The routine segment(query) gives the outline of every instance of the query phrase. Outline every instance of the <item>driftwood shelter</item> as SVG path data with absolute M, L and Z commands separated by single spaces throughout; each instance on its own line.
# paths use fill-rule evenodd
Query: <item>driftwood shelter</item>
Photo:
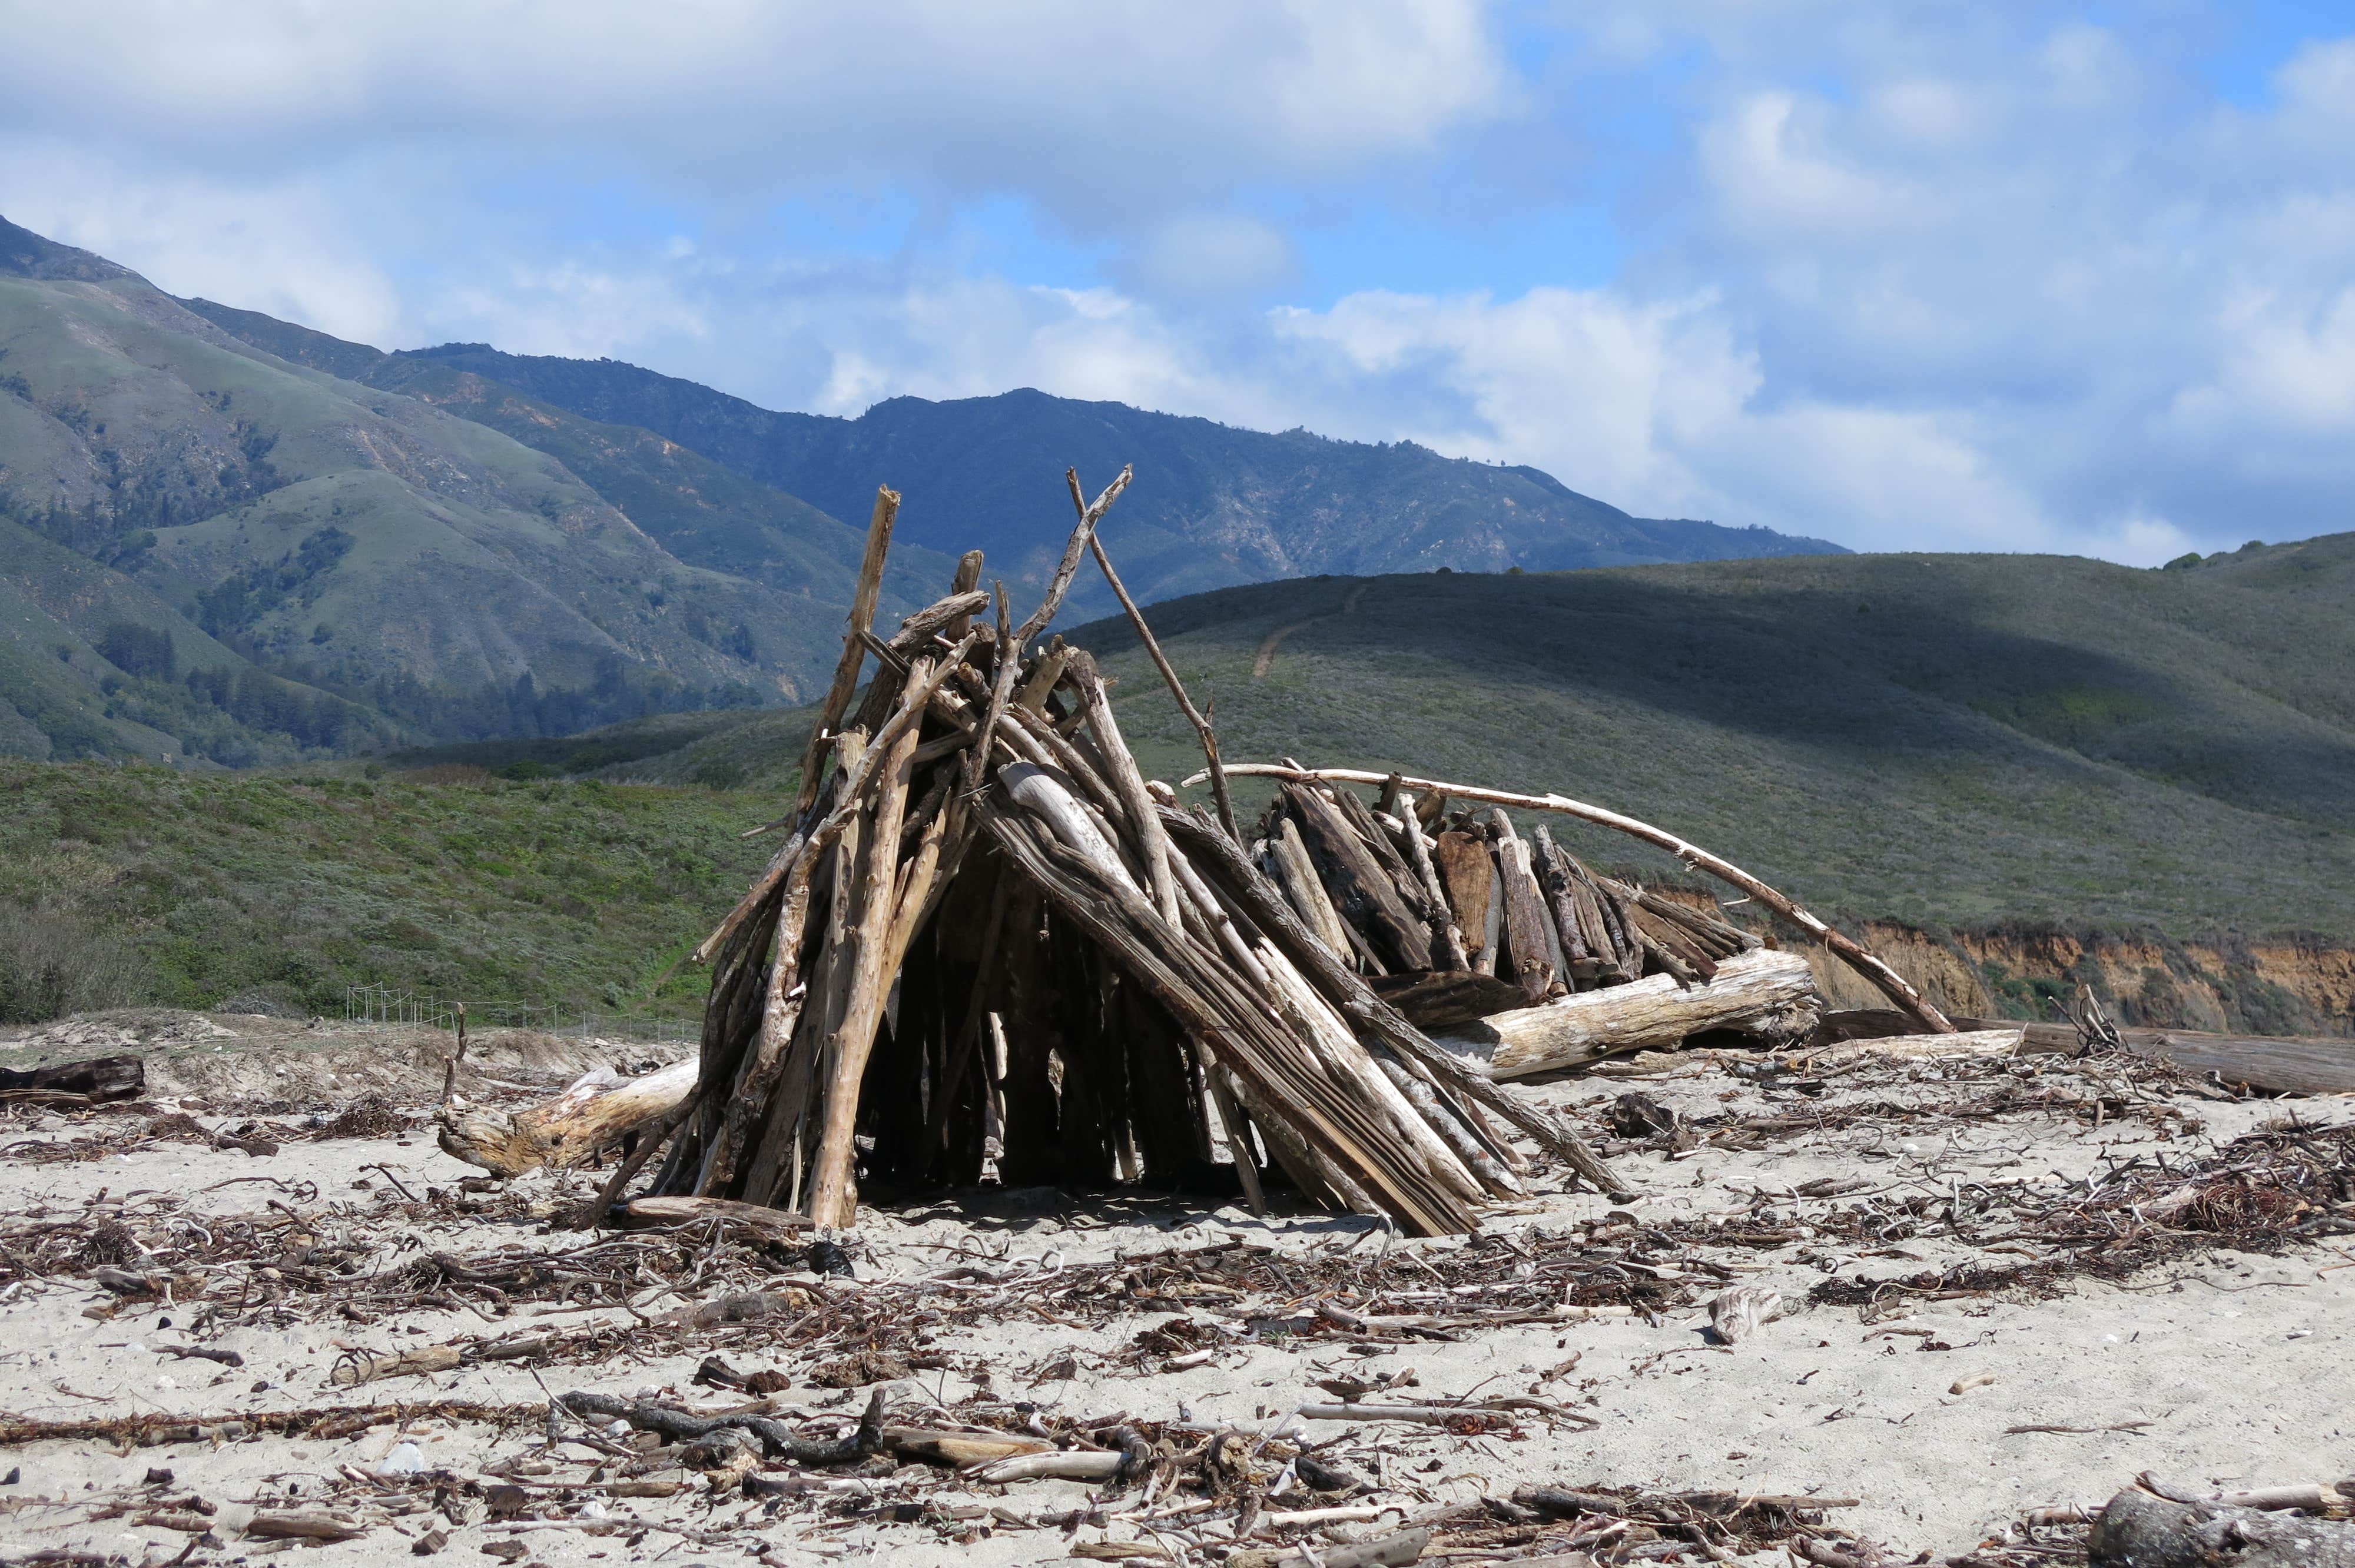
M 1952 1027 L 1891 972 L 1747 874 L 1653 828 L 1565 800 L 1285 766 L 1223 768 L 1214 738 L 1121 583 L 1095 527 L 1131 481 L 1126 471 L 1092 502 L 1068 474 L 1077 521 L 1040 606 L 1018 625 L 969 553 L 944 597 L 883 638 L 871 624 L 900 498 L 879 490 L 844 651 L 803 763 L 801 791 L 766 869 L 697 952 L 713 975 L 692 1088 L 648 1126 L 605 1188 L 608 1205 L 659 1155 L 647 1192 L 664 1209 L 732 1201 L 837 1227 L 854 1219 L 860 1185 L 1064 1183 L 1238 1192 L 1255 1207 L 1275 1180 L 1324 1206 L 1387 1215 L 1412 1234 L 1471 1231 L 1484 1203 L 1521 1195 L 1529 1167 L 1520 1139 L 1606 1192 L 1625 1185 L 1572 1130 L 1499 1082 L 1725 1029 L 1775 1042 L 1802 1037 L 1817 1021 L 1808 966 L 1707 911 L 1594 874 L 1528 814 L 1566 811 L 1642 835 L 1744 889 L 1859 964 L 1923 1031 Z M 1041 636 L 1092 553 L 1203 743 L 1216 810 L 1188 807 L 1137 768 L 1091 656 Z M 1228 773 L 1277 775 L 1280 792 L 1262 820 L 1238 821 Z

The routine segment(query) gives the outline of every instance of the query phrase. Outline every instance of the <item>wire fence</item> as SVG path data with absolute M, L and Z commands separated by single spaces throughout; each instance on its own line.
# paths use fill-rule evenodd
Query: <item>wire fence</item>
M 650 1044 L 682 1044 L 699 1041 L 702 1020 L 687 1016 L 652 1017 L 630 1016 L 534 1004 L 467 1000 L 463 1005 L 470 1030 L 496 1028 L 527 1029 L 553 1035 Z M 457 1026 L 459 1001 L 378 985 L 348 986 L 345 993 L 344 1018 L 347 1022 L 395 1023 L 454 1032 Z

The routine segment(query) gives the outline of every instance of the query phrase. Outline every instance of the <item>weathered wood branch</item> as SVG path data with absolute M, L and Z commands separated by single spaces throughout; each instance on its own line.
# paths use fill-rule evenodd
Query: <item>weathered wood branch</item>
M 821 1054 L 829 1065 L 823 1121 L 812 1164 L 806 1213 L 819 1226 L 848 1224 L 856 1205 L 851 1188 L 851 1165 L 859 1091 L 890 984 L 890 933 L 897 909 L 897 873 L 917 731 L 911 724 L 886 747 L 872 815 L 866 820 L 848 922 L 837 938 L 847 961 L 847 1000 L 839 1021 L 830 1031 Z
M 1540 1002 L 1554 991 L 1557 978 L 1566 969 L 1532 863 L 1529 843 L 1519 838 L 1501 809 L 1489 813 L 1496 827 L 1496 860 L 1503 893 L 1506 933 L 1516 980 L 1531 1003 Z
M 1112 707 L 1108 691 L 1092 656 L 1085 650 L 1073 650 L 1066 664 L 1066 681 L 1076 694 L 1110 777 L 1108 780 L 1124 810 L 1141 848 L 1155 905 L 1174 927 L 1180 922 L 1176 885 L 1169 864 L 1169 846 L 1141 773 L 1122 736 Z
M 629 1077 L 602 1067 L 583 1075 L 553 1100 L 513 1113 L 454 1103 L 438 1113 L 440 1147 L 454 1158 L 508 1178 L 538 1169 L 561 1169 L 575 1165 L 664 1117 L 693 1094 L 699 1064 L 692 1057 L 654 1073 Z
M 864 636 L 871 628 L 900 496 L 887 487 L 879 487 L 848 620 L 849 630 L 830 686 L 805 752 L 794 814 L 797 817 L 816 803 L 822 765 L 855 690 L 865 658 Z
M 1357 948 L 1337 911 L 1333 906 L 1311 863 L 1295 822 L 1289 816 L 1279 821 L 1268 843 L 1268 853 L 1280 885 L 1294 907 L 1337 959 L 1346 960 Z
M 1495 935 L 1490 929 L 1488 917 L 1495 890 L 1495 864 L 1485 841 L 1476 834 L 1451 829 L 1439 834 L 1433 845 L 1434 862 L 1455 925 L 1465 933 L 1467 966 L 1487 976 L 1497 972 Z
M 1408 796 L 1395 838 L 1423 891 L 1430 911 L 1429 921 L 1433 939 L 1433 967 L 1451 971 L 1467 971 L 1471 967 L 1461 928 L 1431 854 L 1433 846 L 1415 809 L 1419 802 Z
M 117 1055 L 27 1069 L 0 1069 L 0 1100 L 91 1104 L 139 1098 L 145 1091 L 144 1063 L 137 1056 Z
M 1039 607 L 1017 629 L 1002 640 L 989 700 L 976 732 L 976 743 L 966 762 L 965 785 L 968 793 L 979 789 L 988 760 L 991 740 L 1012 695 L 1019 673 L 1022 653 L 1030 641 L 1050 622 L 1060 607 L 1094 527 L 1133 479 L 1133 469 L 1124 467 L 1120 475 L 1082 513 Z M 1076 483 L 1074 470 L 1066 472 Z
M 1228 834 L 1241 840 L 1214 731 L 1208 716 L 1193 704 L 1181 681 L 1111 561 L 1099 533 L 1091 533 L 1090 545 L 1096 561 L 1147 652 L 1189 724 L 1195 728 L 1205 755 L 1208 773 L 1220 821 Z M 1085 514 L 1082 493 L 1074 471 L 1066 473 L 1074 504 Z

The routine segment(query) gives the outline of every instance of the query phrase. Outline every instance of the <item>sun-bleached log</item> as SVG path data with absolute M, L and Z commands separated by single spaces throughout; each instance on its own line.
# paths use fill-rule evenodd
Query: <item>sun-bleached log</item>
M 1540 1005 L 1494 1015 L 1436 1037 L 1437 1044 L 1467 1057 L 1487 1061 L 1490 1076 L 1501 1080 L 1568 1070 L 1610 1056 L 1637 1050 L 1674 1050 L 1690 1034 L 1728 1028 L 1785 1040 L 1803 1037 L 1817 1022 L 1817 994 L 1811 970 L 1803 957 L 1763 948 L 1725 961 L 1712 981 L 1684 988 L 1664 974 L 1627 984 L 1569 995 Z
M 630 1077 L 602 1067 L 587 1074 L 549 1102 L 513 1113 L 454 1103 L 438 1114 L 440 1147 L 453 1157 L 506 1177 L 542 1168 L 559 1169 L 576 1165 L 676 1108 L 695 1088 L 700 1063 L 691 1057 L 654 1073 Z

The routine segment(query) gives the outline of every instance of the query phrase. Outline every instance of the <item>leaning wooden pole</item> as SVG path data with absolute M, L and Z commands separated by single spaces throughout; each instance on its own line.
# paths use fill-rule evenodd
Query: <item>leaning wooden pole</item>
M 1092 532 L 1133 479 L 1133 467 L 1126 467 L 1082 514 L 1039 607 L 1016 630 L 1002 638 L 989 699 L 965 763 L 964 788 L 969 794 L 981 788 L 996 731 L 1012 697 L 1025 647 L 1050 622 L 1060 609 Z M 1067 470 L 1067 477 L 1076 483 L 1075 470 Z
M 1531 795 L 1405 776 L 1400 785 L 1417 791 L 1434 790 L 1463 799 L 1570 816 L 1618 831 L 1664 849 L 1685 863 L 1734 885 L 1819 941 L 1932 1033 L 1953 1033 L 1956 1026 L 1878 957 L 1748 872 L 1658 827 L 1607 810 L 1557 795 Z M 1290 781 L 1385 785 L 1394 775 L 1360 769 L 1294 768 L 1283 764 L 1228 764 L 1230 774 L 1269 777 Z M 1206 775 L 1198 774 L 1185 781 L 1188 787 L 1205 782 Z
M 889 488 L 879 486 L 843 648 L 833 680 L 804 755 L 802 775 L 794 811 L 795 819 L 807 812 L 816 801 L 822 764 L 855 690 L 866 656 L 865 643 L 879 601 L 883 572 L 900 495 Z
M 1206 758 L 1208 773 L 1220 822 L 1231 837 L 1241 838 L 1214 731 L 1209 718 L 1193 704 L 1175 670 L 1110 559 L 1099 534 L 1091 533 L 1090 543 L 1094 557 L 1146 651 L 1189 724 L 1195 728 Z M 1085 504 L 1075 470 L 1066 472 L 1072 499 L 1084 516 Z
M 911 724 L 884 750 L 869 831 L 864 833 L 855 874 L 849 923 L 838 935 L 848 965 L 847 999 L 841 1019 L 826 1039 L 819 1059 L 828 1066 L 824 1115 L 815 1150 L 805 1213 L 819 1226 L 847 1225 L 855 1211 L 852 1169 L 855 1128 L 865 1071 L 892 978 L 886 969 L 896 908 L 896 880 L 905 805 L 912 778 L 917 730 Z M 922 684 L 932 670 L 920 663 L 911 684 Z

